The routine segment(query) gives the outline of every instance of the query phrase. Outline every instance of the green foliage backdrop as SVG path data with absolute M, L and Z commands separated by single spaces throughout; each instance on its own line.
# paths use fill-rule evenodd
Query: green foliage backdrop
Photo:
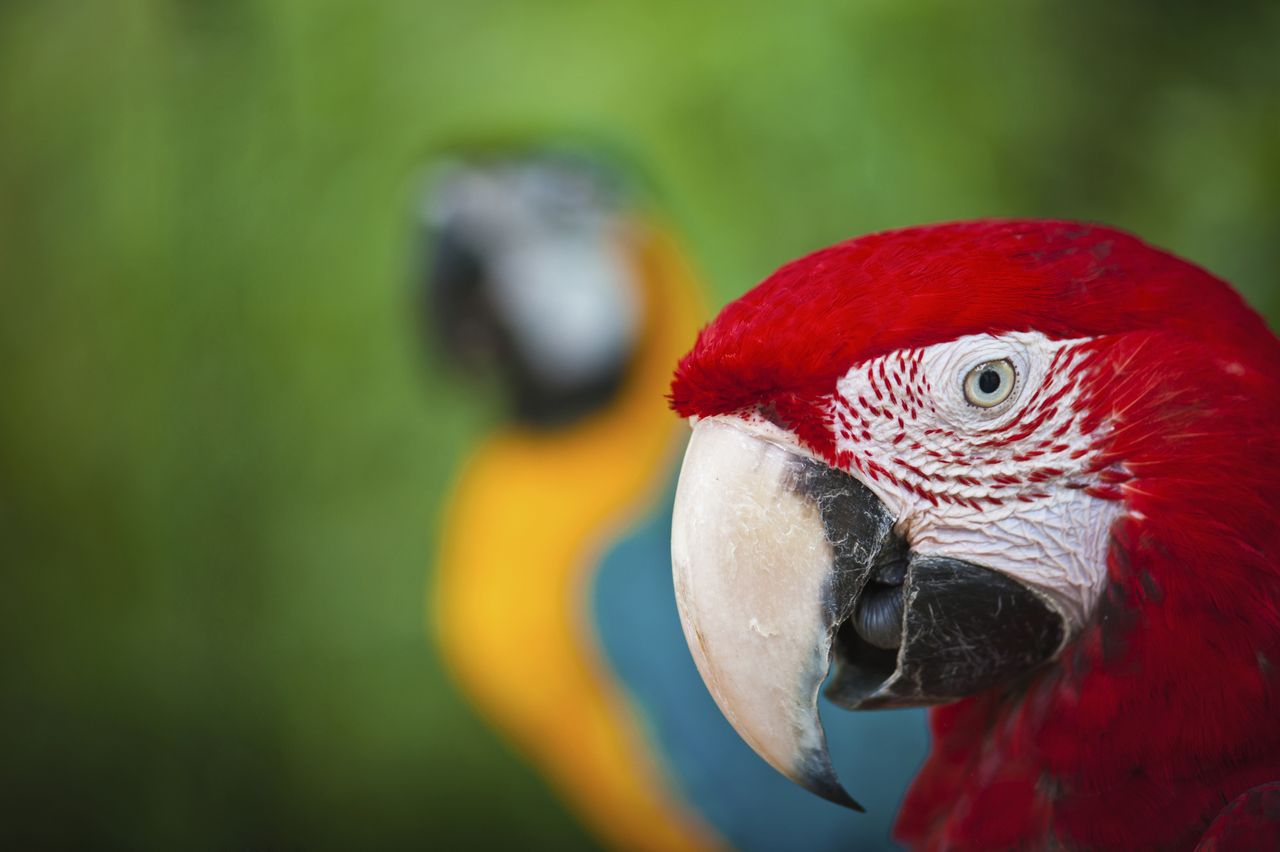
M 1226 276 L 1272 317 L 1280 310 L 1280 7 L 1270 3 L 912 2 L 727 3 L 474 0 L 470 2 L 10 0 L 0 7 L 0 552 L 6 578 L 0 606 L 0 700 L 7 835 L 33 843 L 158 848 L 580 847 L 590 844 L 525 768 L 468 715 L 425 645 L 421 599 L 444 489 L 460 455 L 494 417 L 493 404 L 424 362 L 410 308 L 412 176 L 429 150 L 463 137 L 575 132 L 600 137 L 638 157 L 719 305 L 795 255 L 858 232 L 925 221 L 985 215 L 1063 216 L 1106 221 L 1131 229 Z

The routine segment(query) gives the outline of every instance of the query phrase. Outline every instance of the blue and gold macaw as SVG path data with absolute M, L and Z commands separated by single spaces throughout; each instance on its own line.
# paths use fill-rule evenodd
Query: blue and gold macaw
M 870 815 L 851 814 L 795 789 L 752 753 L 725 722 L 697 675 L 679 627 L 670 572 L 669 538 L 674 467 L 688 431 L 664 405 L 671 367 L 690 345 L 705 314 L 695 280 L 671 238 L 614 171 L 589 156 L 552 149 L 521 149 L 458 158 L 438 169 L 423 208 L 429 258 L 425 293 L 435 335 L 456 362 L 497 372 L 510 405 L 510 422 L 481 440 L 463 464 L 448 502 L 429 597 L 430 623 L 447 665 L 475 708 L 534 764 L 570 808 L 608 848 L 647 850 L 889 849 L 888 830 L 900 796 L 925 751 L 925 722 L 919 712 L 834 717 L 832 752 L 861 755 L 857 769 Z

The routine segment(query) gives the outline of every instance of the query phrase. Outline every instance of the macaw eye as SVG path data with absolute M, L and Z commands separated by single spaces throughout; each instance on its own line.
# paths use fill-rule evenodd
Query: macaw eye
M 1009 397 L 1014 387 L 1016 375 L 1013 365 L 1009 360 L 1003 359 L 984 363 L 973 368 L 967 375 L 964 381 L 964 393 L 968 402 L 982 408 L 990 408 L 998 405 Z

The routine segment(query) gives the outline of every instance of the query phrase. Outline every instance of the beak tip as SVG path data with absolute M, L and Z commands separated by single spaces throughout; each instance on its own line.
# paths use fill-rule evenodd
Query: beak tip
M 820 756 L 811 754 L 810 760 L 818 764 L 793 779 L 811 792 L 833 803 L 863 814 L 866 809 L 847 792 L 837 778 L 825 752 Z
M 866 813 L 865 808 L 848 794 L 843 788 L 837 786 L 834 790 L 829 792 L 815 791 L 824 798 L 838 805 L 840 805 L 858 813 Z

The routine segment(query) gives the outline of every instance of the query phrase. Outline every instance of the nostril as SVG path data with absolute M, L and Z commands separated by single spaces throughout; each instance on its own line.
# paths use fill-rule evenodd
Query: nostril
M 756 406 L 756 410 L 758 415 L 769 422 L 784 429 L 788 429 L 790 425 L 788 420 L 781 415 L 774 403 L 770 403 Z

